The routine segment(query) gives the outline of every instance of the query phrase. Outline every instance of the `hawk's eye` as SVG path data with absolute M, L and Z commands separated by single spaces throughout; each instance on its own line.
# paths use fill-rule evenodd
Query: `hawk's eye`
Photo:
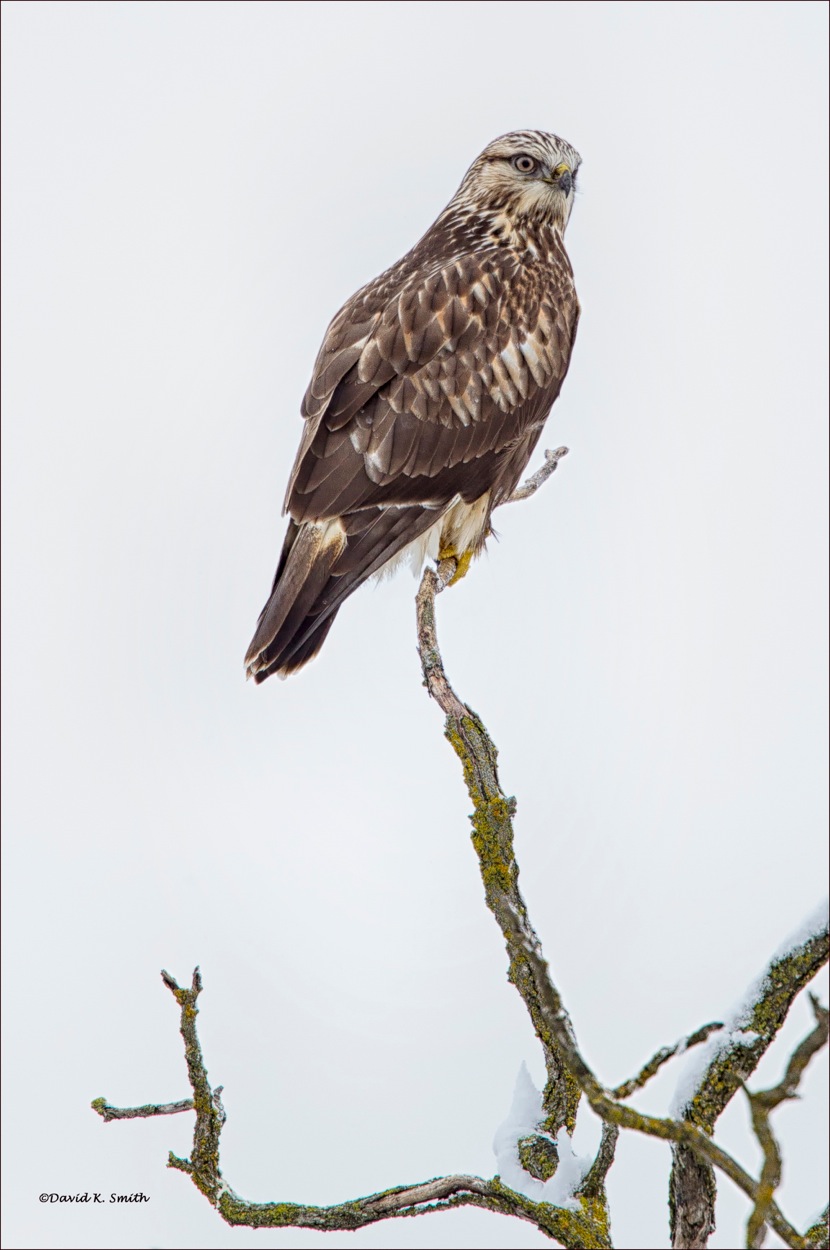
M 534 172 L 537 164 L 535 160 L 530 156 L 526 154 L 517 155 L 513 160 L 513 165 L 519 172 L 527 174 Z

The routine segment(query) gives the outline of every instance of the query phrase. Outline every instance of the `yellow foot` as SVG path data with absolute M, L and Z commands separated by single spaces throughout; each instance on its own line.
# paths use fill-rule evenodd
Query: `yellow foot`
M 453 547 L 449 547 L 439 551 L 438 559 L 439 563 L 443 560 L 452 559 L 456 560 L 457 566 L 456 572 L 447 584 L 448 586 L 452 586 L 462 579 L 468 571 L 473 557 L 473 550 L 469 549 L 459 556 Z

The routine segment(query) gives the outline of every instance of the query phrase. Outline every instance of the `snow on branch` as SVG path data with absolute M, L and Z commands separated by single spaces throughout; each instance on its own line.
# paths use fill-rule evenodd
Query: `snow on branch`
M 635 1092 L 643 1088 L 668 1060 L 683 1053 L 707 1040 L 711 1034 L 723 1028 L 723 1023 L 713 1022 L 702 1027 L 694 1033 L 682 1039 L 670 1047 L 661 1048 L 643 1067 L 637 1075 L 612 1090 L 613 1098 L 620 1099 L 628 1098 Z
M 806 921 L 792 938 L 776 951 L 764 971 L 729 1014 L 720 1030 L 713 1033 L 685 1071 L 676 1091 L 673 1109 L 676 1115 L 689 1119 L 709 1132 L 730 1100 L 754 1070 L 784 1022 L 794 998 L 811 980 L 828 959 L 828 907 L 826 901 Z
M 781 1028 L 795 998 L 827 961 L 830 948 L 828 937 L 828 909 L 825 901 L 774 954 L 765 969 L 729 1014 L 721 1028 L 712 1032 L 680 1076 L 671 1113 L 711 1134 L 721 1113 L 750 1076 Z M 710 1163 L 681 1145 L 675 1148 L 670 1186 L 671 1226 L 676 1247 L 705 1245 L 714 1227 L 716 1185 Z

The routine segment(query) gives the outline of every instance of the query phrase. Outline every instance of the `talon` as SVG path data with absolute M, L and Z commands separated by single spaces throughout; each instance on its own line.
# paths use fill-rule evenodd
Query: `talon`
M 472 549 L 468 549 L 462 556 L 453 556 L 457 561 L 457 568 L 455 573 L 447 584 L 448 586 L 452 586 L 462 579 L 468 571 L 472 560 L 473 554 Z

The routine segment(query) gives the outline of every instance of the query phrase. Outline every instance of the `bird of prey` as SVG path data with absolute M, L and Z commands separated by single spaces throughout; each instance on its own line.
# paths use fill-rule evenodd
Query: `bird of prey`
M 496 138 L 472 164 L 454 197 L 419 242 L 403 258 L 357 292 L 335 316 L 326 332 L 301 409 L 305 425 L 283 508 L 290 518 L 274 581 L 245 660 L 247 674 L 258 681 L 295 672 L 319 651 L 343 601 L 367 579 L 408 555 L 418 568 L 427 558 L 456 557 L 461 575 L 489 536 L 491 511 L 513 493 L 566 376 L 580 312 L 563 237 L 571 212 L 580 156 L 568 142 L 543 131 L 518 131 Z

